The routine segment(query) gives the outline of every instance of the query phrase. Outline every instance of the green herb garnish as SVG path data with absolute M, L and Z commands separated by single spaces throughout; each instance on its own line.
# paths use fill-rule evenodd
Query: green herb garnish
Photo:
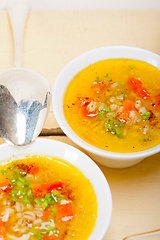
M 29 204 L 31 202 L 27 199 L 22 199 L 22 200 L 25 204 Z
M 43 237 L 41 234 L 39 235 L 37 235 L 36 238 L 38 240 L 42 239 Z
M 122 139 L 126 138 L 121 134 L 119 134 L 118 137 Z
M 12 177 L 10 179 L 12 183 L 15 183 L 19 176 L 19 174 L 18 173 L 14 171 L 14 173 Z
M 45 201 L 41 203 L 41 205 L 43 209 L 47 208 L 49 204 L 48 203 L 46 199 Z
M 110 95 L 106 95 L 106 99 L 107 101 L 110 97 Z
M 19 172 L 21 176 L 26 176 L 27 173 L 22 169 L 20 169 L 20 172 Z
M 122 102 L 117 102 L 116 104 L 120 106 L 123 105 Z
M 124 91 L 125 93 L 129 93 L 129 89 L 125 89 Z
M 125 83 L 121 81 L 118 82 L 123 86 L 125 85 Z
M 122 122 L 120 122 L 119 127 L 123 128 L 124 127 L 124 123 Z
M 116 89 L 118 90 L 115 92 L 115 94 L 116 96 L 119 92 L 120 94 L 120 89 Z
M 152 141 L 153 140 L 153 136 L 151 135 L 149 135 L 147 139 L 148 141 Z
M 41 198 L 37 198 L 35 200 L 34 198 L 34 202 L 37 204 L 40 204 L 41 202 Z
M 7 172 L 5 169 L 2 169 L 1 172 L 4 176 Z
M 42 235 L 47 235 L 48 233 L 46 230 L 45 232 L 41 232 Z
M 37 234 L 37 230 L 35 229 L 29 229 L 29 233 L 30 232 L 33 234 Z
M 19 193 L 19 190 L 12 190 L 11 192 L 11 196 L 13 197 L 18 194 L 16 193 Z
M 134 66 L 130 64 L 129 67 L 133 69 L 134 67 Z
M 49 225 L 47 225 L 46 228 L 51 231 L 55 228 Z
M 53 190 L 51 194 L 55 202 L 60 202 L 62 200 L 61 193 L 57 190 Z
M 121 134 L 121 130 L 118 128 L 116 128 L 116 133 L 117 135 Z
M 19 196 L 22 197 L 27 194 L 27 190 L 21 189 L 23 190 L 19 190 Z
M 98 114 L 100 119 L 104 119 L 104 112 L 99 112 Z
M 12 197 L 11 200 L 16 202 L 17 200 L 18 202 L 18 199 L 14 197 Z
M 110 108 L 108 107 L 104 107 L 103 110 L 105 112 L 110 112 Z
M 122 126 L 123 123 L 122 122 L 118 123 L 118 121 L 111 117 L 109 118 L 108 118 L 105 124 L 106 131 L 111 132 L 111 134 L 114 134 L 112 135 L 116 134 L 119 138 L 124 139 L 124 136 L 123 136 L 121 131 L 119 127 L 119 126 L 123 127 L 124 125 Z
M 100 81 L 100 77 L 98 76 L 97 76 L 95 81 L 98 82 Z
M 145 120 L 149 118 L 150 114 L 150 112 L 146 112 L 142 115 L 142 119 Z
M 57 209 L 53 207 L 51 210 L 53 214 L 56 214 L 57 213 Z
M 118 125 L 118 123 L 115 119 L 111 118 L 107 118 L 107 120 L 105 124 L 106 131 L 111 132 L 113 134 L 117 133 L 116 132 L 116 128 Z
M 141 143 L 146 142 L 148 141 L 145 139 L 139 139 L 138 141 Z

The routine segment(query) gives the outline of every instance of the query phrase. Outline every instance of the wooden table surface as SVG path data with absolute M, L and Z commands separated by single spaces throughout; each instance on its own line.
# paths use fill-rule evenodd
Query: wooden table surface
M 44 75 L 53 87 L 56 78 L 65 65 L 78 55 L 95 48 L 114 45 L 125 45 L 143 48 L 154 52 L 160 55 L 160 31 L 159 27 L 160 19 L 160 10 L 106 10 L 102 11 L 88 10 L 83 11 L 77 10 L 73 11 L 65 10 L 35 11 L 31 10 L 28 17 L 25 29 L 23 49 L 23 67 L 30 68 Z M 137 165 L 126 169 L 111 169 L 97 164 L 103 172 L 107 179 L 111 189 L 113 200 L 113 214 L 109 228 L 103 240 L 121 240 L 129 235 L 155 230 L 160 228 L 160 154 L 156 154 Z M 3 9 L 0 13 L 0 72 L 13 66 L 13 62 L 14 54 L 12 32 L 8 17 L 7 12 Z M 64 142 L 79 148 L 76 144 L 75 144 L 59 130 L 59 126 L 54 117 L 51 106 L 48 118 L 40 135 L 44 137 Z M 5 142 L 0 138 L 0 144 Z

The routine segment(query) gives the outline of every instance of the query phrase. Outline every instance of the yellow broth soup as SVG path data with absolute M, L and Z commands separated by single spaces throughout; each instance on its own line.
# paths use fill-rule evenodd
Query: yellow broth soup
M 40 239 L 45 240 L 87 240 L 94 227 L 97 215 L 97 203 L 94 191 L 88 179 L 77 169 L 73 166 L 59 159 L 43 156 L 36 156 L 28 156 L 18 160 L 10 160 L 0 165 L 0 239 L 12 240 L 16 239 L 31 240 L 36 240 Z
M 114 152 L 135 152 L 144 150 L 155 146 L 160 143 L 160 71 L 155 67 L 143 61 L 128 59 L 110 59 L 97 62 L 89 66 L 77 74 L 70 83 L 65 93 L 63 105 L 65 117 L 68 123 L 78 136 L 87 142 L 99 148 Z

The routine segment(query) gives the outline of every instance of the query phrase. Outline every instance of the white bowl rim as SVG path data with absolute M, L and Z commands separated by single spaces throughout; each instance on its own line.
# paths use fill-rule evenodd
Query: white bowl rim
M 42 138 L 38 138 L 32 143 L 25 146 L 11 146 L 6 143 L 0 144 L 0 151 L 1 153 L 0 158 L 0 162 L 4 161 L 12 157 L 28 155 L 43 155 L 56 157 L 65 161 L 69 163 L 74 166 L 82 172 L 89 180 L 96 193 L 98 206 L 98 212 L 101 216 L 98 214 L 95 226 L 93 231 L 90 236 L 87 240 L 99 240 L 103 239 L 104 235 L 105 235 L 108 228 L 111 220 L 112 210 L 112 197 L 109 185 L 106 178 L 101 170 L 93 160 L 84 153 L 78 149 L 68 144 L 55 140 Z M 71 156 L 66 153 L 66 157 L 62 156 L 68 149 Z M 96 179 L 93 175 L 91 180 L 91 168 L 96 176 Z M 76 157 L 77 153 L 77 162 L 74 162 L 72 158 Z M 45 143 L 45 148 L 44 146 Z M 88 165 L 88 170 L 87 168 Z
M 125 153 L 113 152 L 101 149 L 94 146 L 88 143 L 83 140 L 76 134 L 74 132 L 69 125 L 66 120 L 62 113 L 62 109 L 59 109 L 60 106 L 56 103 L 60 100 L 57 100 L 57 95 L 56 93 L 59 88 L 62 83 L 62 79 L 64 79 L 65 74 L 70 68 L 74 69 L 72 65 L 78 63 L 78 61 L 82 61 L 85 57 L 99 52 L 100 51 L 110 51 L 114 50 L 119 51 L 124 51 L 126 50 L 130 52 L 135 55 L 137 51 L 139 55 L 140 54 L 145 56 L 147 54 L 148 58 L 156 61 L 154 62 L 156 67 L 157 63 L 158 63 L 160 68 L 160 56 L 155 53 L 152 52 L 147 50 L 135 47 L 125 46 L 107 46 L 105 47 L 97 48 L 86 52 L 82 54 L 75 58 L 64 67 L 58 76 L 53 87 L 52 96 L 52 105 L 54 114 L 57 121 L 59 125 L 66 135 L 74 142 L 82 148 L 87 151 L 94 154 L 98 155 L 102 157 L 108 157 L 113 159 L 127 161 L 139 158 L 145 158 L 154 154 L 158 153 L 160 150 L 160 143 L 156 146 L 149 149 L 137 152 L 129 153 Z M 64 97 L 64 88 L 62 93 L 62 91 L 61 91 L 58 97 Z M 126 57 L 112 57 L 115 58 L 128 58 Z M 88 65 L 92 64 L 93 63 L 89 63 Z M 139 58 L 138 58 L 140 60 L 144 60 Z M 97 61 L 92 61 L 95 62 Z

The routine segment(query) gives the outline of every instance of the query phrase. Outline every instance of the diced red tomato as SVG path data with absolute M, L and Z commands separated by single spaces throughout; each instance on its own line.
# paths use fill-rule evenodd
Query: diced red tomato
M 44 221 L 48 221 L 51 213 L 51 209 L 48 209 L 43 212 L 43 216 L 40 218 Z
M 47 194 L 45 193 L 48 193 L 55 189 L 58 190 L 65 188 L 70 184 L 63 182 L 54 182 L 54 183 L 38 184 L 33 184 L 32 187 L 33 192 L 35 197 L 43 197 Z
M 58 238 L 55 236 L 45 236 L 44 235 L 43 240 L 56 240 Z
M 9 192 L 11 190 L 11 186 L 9 182 L 7 181 L 0 183 L 0 193 L 1 191 L 5 192 Z
M 95 93 L 99 93 L 103 91 L 104 89 L 105 91 L 106 85 L 102 82 L 94 82 L 91 87 L 91 88 Z
M 141 81 L 133 77 L 129 77 L 128 80 L 128 86 L 136 93 L 144 99 L 150 98 L 150 94 L 148 92 L 144 87 Z
M 45 196 L 47 192 L 45 188 L 44 188 L 42 184 L 34 184 L 33 186 L 32 184 L 32 189 L 35 197 L 37 198 L 40 197 L 44 197 Z
M 87 117 L 91 118 L 95 116 L 97 111 L 97 109 L 92 110 L 94 111 L 89 111 L 88 109 L 88 105 L 92 103 L 95 104 L 95 103 L 94 99 L 90 98 L 79 98 L 79 104 L 81 108 L 82 115 L 85 117 Z
M 134 103 L 133 102 L 129 100 L 125 100 L 124 102 L 123 109 L 122 113 L 120 114 L 119 119 L 122 119 L 127 122 L 128 121 L 130 121 L 129 115 L 130 111 L 134 111 L 135 109 Z
M 2 219 L 0 219 L 0 240 L 4 240 L 5 238 L 5 232 L 6 234 L 5 229 L 5 222 L 2 221 Z
M 62 221 L 67 221 L 72 220 L 74 215 L 72 202 L 68 202 L 70 203 L 63 204 L 58 206 L 57 214 L 57 218 Z
M 53 190 L 54 189 L 58 189 L 56 190 L 66 188 L 69 184 L 70 183 L 62 182 L 55 182 L 53 183 L 47 184 L 47 192 L 49 192 Z

